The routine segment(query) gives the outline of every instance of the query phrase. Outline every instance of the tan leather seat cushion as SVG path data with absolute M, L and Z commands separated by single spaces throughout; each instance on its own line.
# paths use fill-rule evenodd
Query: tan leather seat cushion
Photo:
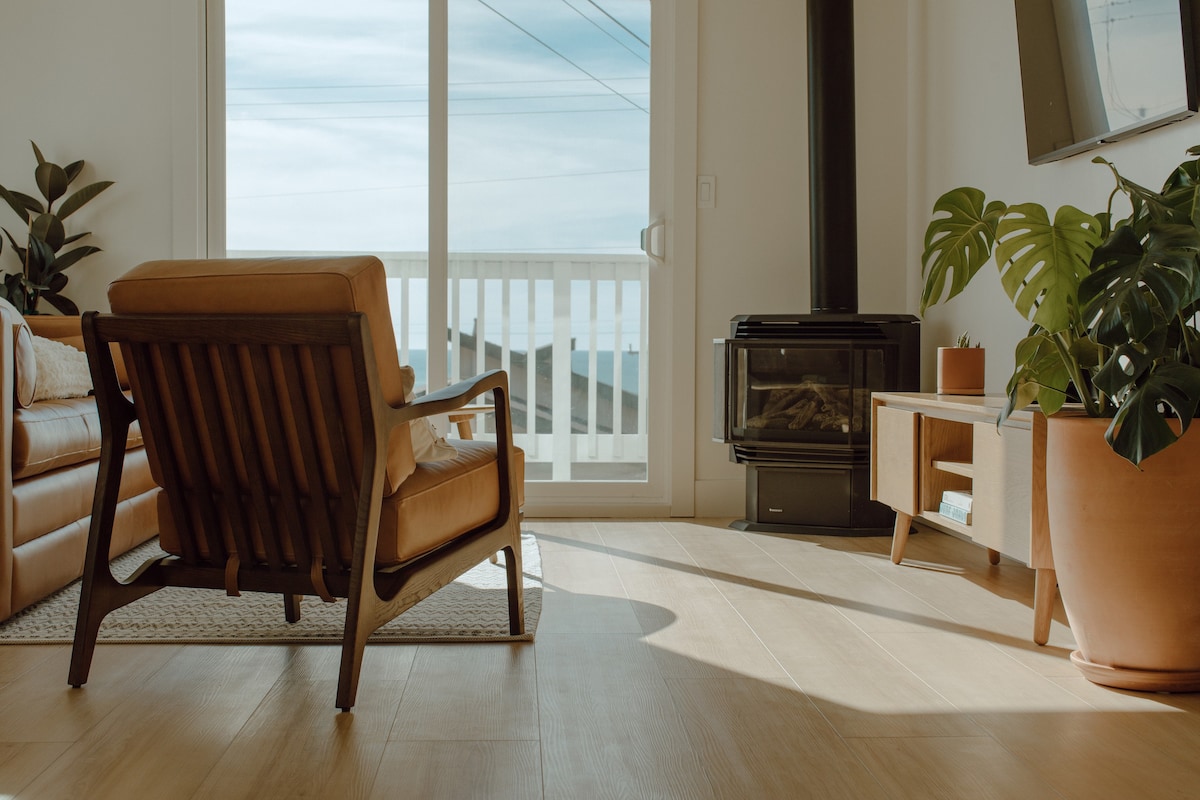
M 386 566 L 401 563 L 429 551 L 467 531 L 496 517 L 499 507 L 496 445 L 489 441 L 456 441 L 458 453 L 453 459 L 419 464 L 416 470 L 393 495 L 385 498 L 382 505 L 376 564 Z M 170 507 L 164 492 L 159 491 L 157 500 L 160 525 L 160 546 L 168 553 L 180 555 L 181 550 Z M 518 490 L 518 507 L 523 504 L 524 452 L 514 447 L 514 468 Z M 350 545 L 347 541 L 341 557 L 350 560 Z
M 498 466 L 495 443 L 475 440 L 455 440 L 456 454 L 452 459 L 418 463 L 416 470 L 393 495 L 385 498 L 382 505 L 377 563 L 387 565 L 401 563 L 429 551 L 467 531 L 497 517 L 499 506 Z M 517 507 L 523 506 L 524 452 L 514 447 L 514 468 L 518 490 Z
M 100 422 L 94 397 L 57 400 L 40 401 L 27 408 L 16 408 L 13 415 L 12 464 L 14 481 L 20 479 L 98 458 L 101 444 Z M 129 447 L 142 445 L 140 430 L 136 423 L 130 428 Z

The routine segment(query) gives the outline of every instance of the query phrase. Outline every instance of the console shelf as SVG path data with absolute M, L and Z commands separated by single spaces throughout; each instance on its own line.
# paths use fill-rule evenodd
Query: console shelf
M 1045 507 L 1045 422 L 1041 414 L 1017 412 L 998 428 L 995 421 L 1006 399 L 1001 397 L 976 397 L 912 393 L 875 393 L 872 397 L 871 498 L 892 507 L 897 513 L 891 554 L 893 562 L 901 564 L 911 524 L 914 519 L 967 538 L 985 547 L 991 564 L 999 564 L 1001 554 L 1022 562 L 1037 570 L 1033 640 L 1041 645 L 1047 642 L 1056 589 Z M 971 524 L 964 524 L 938 513 L 944 492 L 952 490 L 972 491 Z

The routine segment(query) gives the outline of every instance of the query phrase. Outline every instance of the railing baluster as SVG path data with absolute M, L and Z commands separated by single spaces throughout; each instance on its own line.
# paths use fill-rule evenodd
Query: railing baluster
M 525 427 L 514 429 L 514 442 L 525 450 L 527 463 L 551 464 L 553 480 L 570 480 L 574 460 L 644 462 L 647 452 L 649 369 L 649 276 L 644 255 L 608 255 L 592 259 L 585 255 L 489 254 L 457 255 L 450 263 L 447 288 L 449 343 L 440 331 L 431 331 L 426 353 L 431 359 L 434 348 L 450 346 L 450 381 L 495 365 L 486 352 L 485 326 L 499 317 L 499 333 L 500 367 L 509 371 L 513 396 L 526 402 Z M 400 363 L 411 364 L 427 333 L 413 325 L 413 304 L 419 308 L 430 289 L 427 253 L 383 253 Z M 551 407 L 549 433 L 538 433 L 538 347 L 553 346 L 549 369 L 556 386 L 540 400 Z M 472 363 L 464 363 L 461 332 L 464 318 L 469 319 L 470 308 L 463 308 L 463 280 L 475 280 L 476 350 Z M 572 409 L 572 332 L 578 333 L 577 345 L 588 347 L 586 394 Z M 600 433 L 609 421 L 599 395 L 601 379 L 599 353 L 610 345 L 613 352 L 611 434 Z M 588 287 L 589 321 L 571 320 L 573 279 Z M 525 280 L 526 315 L 514 314 L 514 284 Z M 598 320 L 611 314 L 614 327 L 612 339 L 600 331 Z M 526 350 L 526 375 L 513 371 L 514 348 L 518 357 Z M 626 380 L 625 363 L 637 357 L 637 381 Z M 573 426 L 574 412 L 586 409 L 587 418 L 581 431 Z M 230 252 L 231 258 L 269 255 L 264 252 Z M 626 348 L 626 333 L 633 333 L 635 354 Z M 539 292 L 552 298 L 551 304 L 538 306 Z M 611 284 L 614 304 L 610 310 L 606 291 Z M 626 425 L 632 430 L 636 414 L 636 434 L 625 435 Z M 428 357 L 422 379 L 428 385 Z M 426 291 L 420 291 L 418 281 L 426 281 Z
M 599 458 L 598 445 L 598 389 L 599 379 L 598 346 L 599 342 L 598 331 L 598 290 L 599 282 L 594 272 L 589 281 L 589 337 L 588 360 L 587 401 L 587 441 L 589 458 L 595 459 Z

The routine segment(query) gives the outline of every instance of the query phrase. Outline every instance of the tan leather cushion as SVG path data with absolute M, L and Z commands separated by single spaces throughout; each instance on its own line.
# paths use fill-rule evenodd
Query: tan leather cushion
M 15 403 L 21 407 L 26 407 L 32 403 L 36 384 L 37 373 L 33 347 L 33 335 L 27 322 L 14 306 L 6 300 L 0 298 L 0 319 L 5 324 L 12 326 L 14 339 L 14 365 Z
M 99 460 L 89 460 L 84 462 L 16 481 L 13 487 L 13 545 L 19 545 L 63 527 L 77 520 L 88 518 L 92 511 Z M 154 488 L 144 448 L 137 448 L 126 453 L 118 499 L 125 500 Z
M 387 565 L 401 563 L 429 551 L 471 529 L 495 518 L 499 510 L 498 471 L 495 443 L 475 440 L 456 441 L 457 454 L 451 459 L 419 463 L 413 475 L 392 495 L 385 498 L 382 505 L 377 563 Z M 514 470 L 516 477 L 518 509 L 524 504 L 524 452 L 514 447 Z
M 495 443 L 471 440 L 459 443 L 457 455 L 449 460 L 421 463 L 395 494 L 384 499 L 381 512 L 376 564 L 385 566 L 401 563 L 431 550 L 463 533 L 496 517 L 499 497 Z M 157 499 L 161 547 L 168 553 L 180 555 L 179 539 L 165 493 L 160 491 Z M 524 452 L 515 447 L 514 460 L 519 507 L 524 503 Z M 346 543 L 341 557 L 349 561 L 350 543 Z M 201 553 L 206 551 L 201 541 Z
M 57 590 L 81 575 L 87 543 L 89 518 L 85 517 L 12 549 L 12 614 Z M 154 505 L 152 493 L 145 493 L 121 502 L 116 508 L 110 556 L 115 556 L 153 536 L 156 530 Z
M 381 261 L 371 255 L 346 257 L 323 257 L 158 261 L 143 263 L 109 285 L 108 295 L 112 311 L 119 314 L 309 314 L 362 312 L 367 315 L 384 399 L 394 406 L 403 406 L 404 394 L 387 296 L 386 275 Z M 415 470 L 408 425 L 394 430 L 388 451 L 387 482 L 390 492 Z M 151 449 L 152 468 L 157 469 L 155 455 Z
M 44 400 L 29 407 L 14 410 L 12 438 L 13 479 L 18 479 L 98 458 L 101 442 L 99 418 L 94 397 L 58 400 Z M 130 426 L 129 447 L 141 446 L 142 438 L 138 424 Z

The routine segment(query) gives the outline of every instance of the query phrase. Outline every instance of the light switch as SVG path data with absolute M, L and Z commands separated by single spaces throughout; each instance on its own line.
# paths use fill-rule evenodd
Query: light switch
M 700 175 L 697 180 L 697 208 L 715 208 L 715 197 L 716 181 L 715 176 L 705 175 Z

